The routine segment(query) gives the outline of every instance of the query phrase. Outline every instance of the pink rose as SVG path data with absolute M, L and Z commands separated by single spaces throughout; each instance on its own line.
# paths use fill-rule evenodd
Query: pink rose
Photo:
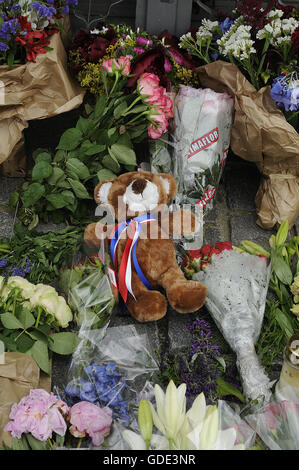
M 71 407 L 69 415 L 69 420 L 71 424 L 70 433 L 76 437 L 83 437 L 87 435 L 91 437 L 92 441 L 95 446 L 100 446 L 103 442 L 105 437 L 109 434 L 112 421 L 112 412 L 108 407 L 101 408 L 87 401 L 82 401 Z
M 121 71 L 122 74 L 126 76 L 130 74 L 131 62 L 130 57 L 128 56 L 126 57 L 122 56 L 118 59 L 109 59 L 105 61 L 102 63 L 102 67 L 109 73 L 114 73 L 112 66 L 113 65 L 114 65 L 116 69 Z
M 140 94 L 151 95 L 155 95 L 156 90 L 159 88 L 159 78 L 157 75 L 149 73 L 144 73 L 140 78 L 138 82 L 138 90 Z
M 156 113 L 158 114 L 151 115 L 151 119 L 154 123 L 149 126 L 148 130 L 148 134 L 152 139 L 156 139 L 160 137 L 164 133 L 165 133 L 167 129 L 168 123 L 167 119 L 164 114 L 162 114 Z

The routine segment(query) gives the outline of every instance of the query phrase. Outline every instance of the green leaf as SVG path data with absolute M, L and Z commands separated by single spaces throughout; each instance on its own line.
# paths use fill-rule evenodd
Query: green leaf
M 106 169 L 102 169 L 97 172 L 97 176 L 99 180 L 99 182 L 109 179 L 113 179 L 117 177 L 118 176 L 111 171 L 112 170 Z
M 128 165 L 137 165 L 136 156 L 136 155 L 133 149 L 127 147 L 127 146 L 119 144 L 115 144 L 111 146 L 111 150 L 115 156 L 119 163 L 125 164 Z
M 25 207 L 29 207 L 34 205 L 44 194 L 45 192 L 45 188 L 42 184 L 38 183 L 33 183 L 29 185 L 29 186 L 22 196 L 23 202 Z
M 87 166 L 78 159 L 74 158 L 72 158 L 67 161 L 66 166 L 67 170 L 68 170 L 76 175 L 81 179 L 85 179 L 89 177 L 90 175 L 89 168 L 88 170 Z
M 275 318 L 280 327 L 284 332 L 287 339 L 288 340 L 294 333 L 294 331 L 291 323 L 287 316 L 278 308 L 277 308 L 273 311 L 273 315 Z
M 39 181 L 41 182 L 42 180 L 50 177 L 53 171 L 52 167 L 48 162 L 44 161 L 39 161 L 34 167 L 32 171 L 32 180 L 35 181 Z
M 117 106 L 115 108 L 113 114 L 116 119 L 120 117 L 127 109 L 127 107 L 128 107 L 126 102 L 122 102 Z
M 64 355 L 68 355 L 73 353 L 80 341 L 77 335 L 73 333 L 69 332 L 63 332 L 59 333 L 55 333 L 49 336 L 49 349 L 58 354 Z
M 68 150 L 74 150 L 80 143 L 82 139 L 82 133 L 79 129 L 75 128 L 71 128 L 66 131 L 63 134 L 57 147 L 57 149 Z
M 94 144 L 92 144 L 85 152 L 86 155 L 88 156 L 92 156 L 102 152 L 106 149 L 106 145 Z
M 223 380 L 221 377 L 218 377 L 216 381 L 217 385 L 216 388 L 216 392 L 219 397 L 221 397 L 229 395 L 233 395 L 240 399 L 241 403 L 246 403 L 246 401 L 243 395 L 237 388 Z
M 1 321 L 4 327 L 10 329 L 22 329 L 24 328 L 22 323 L 11 313 L 10 313 L 7 312 L 0 315 Z
M 22 307 L 22 308 L 18 314 L 16 315 L 18 319 L 21 323 L 23 327 L 23 328 L 27 329 L 34 325 L 35 321 L 35 319 L 34 317 L 28 309 L 24 307 Z
M 26 433 L 26 437 L 29 445 L 32 450 L 47 450 L 48 446 L 47 445 L 47 441 L 40 441 L 33 437 L 30 433 Z
M 25 436 L 23 434 L 22 437 L 19 439 L 15 437 L 12 438 L 12 449 L 15 450 L 22 450 L 22 451 L 26 450 L 30 450 L 30 448 L 27 441 Z
M 35 159 L 35 164 L 36 164 L 43 161 L 47 163 L 50 163 L 52 161 L 52 157 L 50 153 L 46 152 L 42 152 L 38 154 Z
M 86 133 L 90 125 L 90 120 L 86 119 L 81 116 L 78 121 L 76 125 L 77 130 L 78 129 L 84 134 Z
M 17 345 L 17 350 L 22 353 L 26 353 L 33 345 L 34 343 L 33 339 L 29 337 L 26 333 L 23 333 L 23 334 L 19 336 L 19 338 L 15 341 Z
M 46 198 L 52 205 L 55 209 L 60 209 L 66 206 L 67 204 L 67 202 L 61 194 L 56 193 L 54 194 L 49 194 Z
M 53 171 L 51 175 L 47 180 L 49 184 L 55 186 L 59 180 L 60 180 L 65 177 L 65 173 L 61 168 L 57 167 L 53 167 Z
M 89 195 L 84 185 L 80 182 L 70 178 L 67 179 L 67 180 L 70 184 L 76 196 L 80 199 L 93 199 Z
M 277 250 L 272 250 L 271 257 L 272 265 L 272 269 L 280 281 L 284 284 L 289 285 L 292 283 L 293 277 L 291 269 L 287 262 L 285 260 L 281 253 Z
M 53 161 L 54 162 L 58 163 L 64 160 L 64 158 L 65 160 L 67 155 L 66 151 L 62 150 L 58 150 L 55 155 Z
M 116 158 L 113 154 L 111 150 L 108 147 L 109 155 L 104 155 L 102 162 L 103 166 L 109 169 L 113 172 L 117 174 L 120 172 L 120 166 Z
M 46 374 L 50 375 L 51 374 L 49 358 L 48 353 L 48 349 L 47 345 L 43 342 L 39 340 L 37 340 L 32 347 L 26 353 L 33 357 L 33 358 L 36 362 L 42 371 L 43 370 Z
M 72 191 L 70 191 L 66 190 L 61 193 L 61 195 L 64 199 L 66 203 L 66 207 L 71 210 L 77 207 L 77 200 Z
M 97 100 L 96 105 L 94 110 L 94 114 L 96 119 L 100 119 L 100 117 L 104 114 L 106 101 L 106 97 L 105 95 L 101 95 Z

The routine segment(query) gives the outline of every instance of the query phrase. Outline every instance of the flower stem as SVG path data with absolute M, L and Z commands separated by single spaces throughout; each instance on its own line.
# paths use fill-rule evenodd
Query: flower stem
M 82 438 L 80 438 L 78 442 L 77 446 L 78 450 L 81 446 L 82 442 Z
M 50 438 L 48 438 L 48 441 L 52 450 L 54 450 L 54 448 L 52 442 Z

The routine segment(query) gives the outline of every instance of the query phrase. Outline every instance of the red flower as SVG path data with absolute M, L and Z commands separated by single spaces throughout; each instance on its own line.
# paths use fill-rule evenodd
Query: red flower
M 220 252 L 224 250 L 230 250 L 234 249 L 232 247 L 232 243 L 229 241 L 225 241 L 227 242 L 220 242 L 216 243 L 215 247 L 220 250 Z
M 196 249 L 198 250 L 191 250 L 187 252 L 187 254 L 191 262 L 195 259 L 196 259 L 200 258 L 201 260 L 202 256 L 201 249 Z
M 299 27 L 297 27 L 295 31 L 293 33 L 291 39 L 292 46 L 295 54 L 299 55 Z
M 203 258 L 207 260 L 208 259 L 210 258 L 213 248 L 214 249 L 213 245 L 209 244 L 202 246 L 201 252 L 203 256 Z
M 130 92 L 136 88 L 138 79 L 145 73 L 151 73 L 157 75 L 159 78 L 159 84 L 168 90 L 170 87 L 170 81 L 165 74 L 165 70 L 164 66 L 165 56 L 162 49 L 159 46 L 139 55 L 132 64 L 131 69 L 131 74 L 135 76 L 129 78 L 127 83 L 126 88 Z
M 21 37 L 19 36 L 15 38 L 15 41 L 20 43 L 21 45 L 25 47 L 26 51 L 26 57 L 27 61 L 32 62 L 36 62 L 36 58 L 37 54 L 43 54 L 48 52 L 46 48 L 50 43 L 47 33 L 44 31 L 36 30 L 38 31 L 32 31 L 28 32 L 25 36 Z

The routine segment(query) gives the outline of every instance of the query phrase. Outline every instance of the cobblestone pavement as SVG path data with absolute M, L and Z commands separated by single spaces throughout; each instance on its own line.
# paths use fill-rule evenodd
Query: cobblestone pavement
M 254 197 L 259 184 L 260 175 L 255 166 L 237 157 L 232 156 L 228 159 L 223 176 L 216 193 L 214 209 L 207 215 L 204 226 L 204 242 L 213 244 L 219 241 L 231 240 L 234 245 L 238 244 L 244 239 L 252 240 L 266 247 L 269 237 L 274 232 L 264 230 L 256 225 L 256 215 L 254 203 Z M 190 344 L 190 334 L 187 327 L 190 314 L 183 315 L 169 309 L 167 315 L 159 321 L 145 324 L 139 324 L 127 313 L 115 312 L 110 323 L 110 327 L 121 325 L 135 325 L 138 332 L 147 334 L 153 350 L 159 350 L 168 349 L 175 352 L 184 353 Z M 0 237 L 12 235 L 14 216 L 8 212 L 7 206 L 9 195 L 20 182 L 20 179 L 12 178 L 5 178 L 0 175 Z M 53 362 L 52 386 L 63 386 L 69 363 L 69 357 L 55 356 Z M 299 234 L 299 218 L 290 234 Z M 204 307 L 198 312 L 199 316 L 208 315 Z M 44 230 L 56 229 L 52 224 L 39 229 Z M 42 126 L 38 122 L 36 126 Z M 34 145 L 29 149 L 32 151 Z

